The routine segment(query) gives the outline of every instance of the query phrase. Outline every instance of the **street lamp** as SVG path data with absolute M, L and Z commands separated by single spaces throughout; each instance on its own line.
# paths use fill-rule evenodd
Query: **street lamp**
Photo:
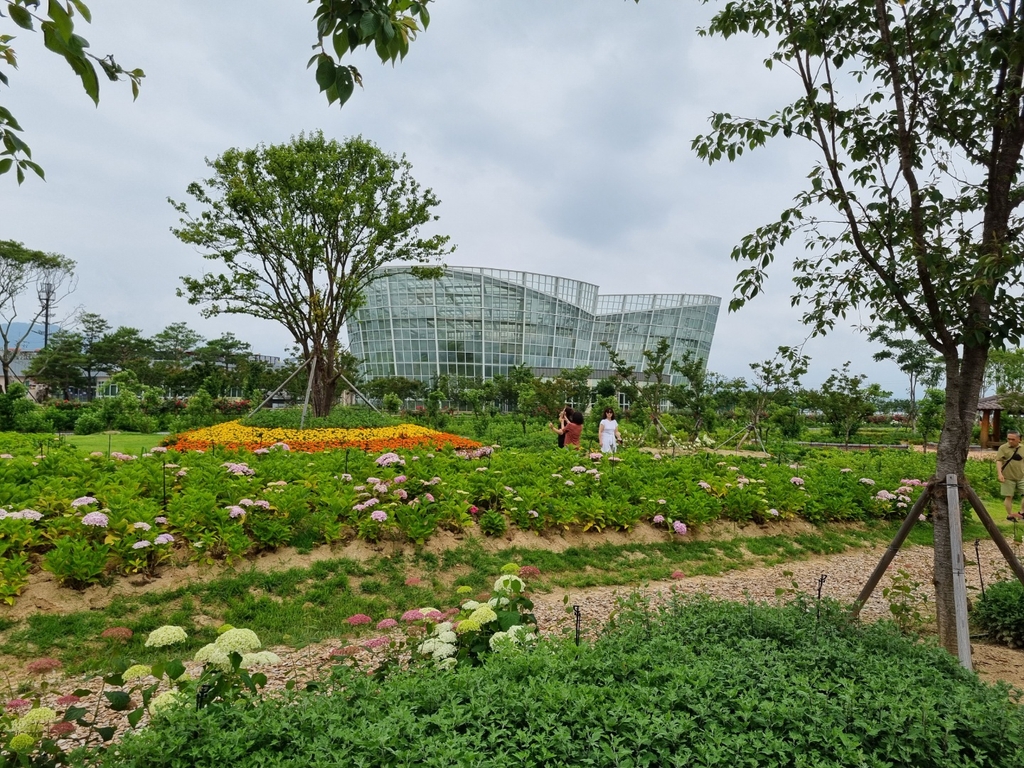
M 43 348 L 46 349 L 48 344 L 49 329 L 51 312 L 54 302 L 54 296 L 56 287 L 53 282 L 47 281 L 40 283 L 37 291 L 38 297 L 42 307 L 44 316 L 44 341 Z

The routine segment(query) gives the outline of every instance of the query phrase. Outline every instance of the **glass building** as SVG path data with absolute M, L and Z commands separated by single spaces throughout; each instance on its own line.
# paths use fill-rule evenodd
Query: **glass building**
M 685 294 L 599 295 L 598 286 L 566 278 L 525 272 L 471 267 L 446 267 L 440 279 L 424 280 L 412 275 L 408 267 L 386 267 L 365 292 L 365 302 L 347 323 L 351 353 L 364 361 L 363 370 L 368 378 L 400 376 L 430 383 L 443 374 L 485 379 L 508 372 L 509 368 L 525 362 L 541 377 L 556 377 L 560 370 L 590 365 L 597 380 L 611 374 L 608 352 L 600 345 L 605 342 L 643 374 L 643 349 L 654 349 L 661 337 L 670 341 L 673 359 L 680 359 L 687 350 L 707 361 L 720 304 L 720 297 Z M 671 383 L 681 383 L 681 377 L 672 374 Z

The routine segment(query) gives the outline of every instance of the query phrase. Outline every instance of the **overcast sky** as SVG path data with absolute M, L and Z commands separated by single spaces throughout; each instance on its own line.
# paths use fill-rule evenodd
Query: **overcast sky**
M 319 129 L 340 140 L 359 133 L 389 152 L 406 154 L 418 180 L 441 199 L 439 228 L 459 247 L 448 263 L 536 271 L 594 282 L 606 293 L 708 293 L 723 300 L 708 367 L 724 375 L 750 377 L 749 363 L 770 357 L 779 344 L 800 344 L 808 335 L 789 299 L 792 289 L 786 264 L 801 248 L 781 253 L 766 294 L 735 314 L 725 312 L 738 267 L 727 255 L 744 234 L 773 219 L 799 190 L 814 159 L 808 147 L 781 140 L 732 164 L 703 165 L 689 148 L 713 111 L 765 116 L 792 94 L 796 83 L 788 72 L 764 70 L 764 42 L 707 40 L 695 34 L 714 8 L 677 0 L 456 0 L 433 3 L 431 24 L 394 69 L 365 54 L 355 58 L 365 82 L 343 109 L 327 105 L 305 65 L 315 40 L 311 6 L 304 0 L 181 0 L 177 2 L 90 0 L 94 24 L 80 27 L 96 54 L 113 53 L 120 64 L 146 70 L 141 96 L 133 103 L 128 85 L 102 82 L 100 107 L 94 107 L 63 60 L 43 50 L 40 39 L 0 18 L 0 32 L 15 32 L 20 65 L 0 99 L 17 117 L 48 181 L 31 178 L 19 189 L 12 174 L 0 178 L 0 237 L 69 256 L 78 263 L 79 287 L 63 308 L 79 305 L 117 325 L 132 325 L 151 335 L 173 321 L 185 321 L 210 338 L 231 330 L 263 354 L 282 354 L 291 337 L 273 323 L 232 316 L 207 320 L 174 293 L 181 277 L 213 266 L 168 231 L 178 219 L 165 198 L 186 199 L 185 186 L 206 174 L 204 160 L 230 148 L 283 142 L 299 132 Z M 828 337 L 806 343 L 813 364 L 804 384 L 816 385 L 844 361 L 902 397 L 907 381 L 893 364 L 872 362 L 873 347 L 851 328 L 861 319 L 853 316 Z

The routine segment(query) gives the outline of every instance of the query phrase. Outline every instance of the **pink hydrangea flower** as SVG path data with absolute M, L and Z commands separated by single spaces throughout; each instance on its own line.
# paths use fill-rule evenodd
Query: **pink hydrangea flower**
M 426 501 L 430 502 L 434 502 L 435 501 L 435 497 L 430 493 L 426 493 L 423 497 Z
M 390 639 L 386 637 L 379 637 L 364 641 L 363 646 L 372 650 L 388 645 L 390 643 Z
M 162 545 L 174 542 L 174 538 L 171 534 L 167 533 L 162 533 L 155 538 L 155 545 Z
M 158 524 L 165 524 L 169 521 L 166 517 L 162 516 L 158 516 L 154 518 L 154 522 Z
M 685 574 L 681 571 L 677 570 L 671 574 L 671 578 L 678 580 L 685 578 Z
M 686 535 L 687 531 L 687 526 L 683 522 L 679 521 L 675 521 L 673 524 L 673 528 L 676 534 L 681 535 Z
M 653 517 L 653 523 L 656 524 L 661 524 L 665 522 L 665 519 L 663 515 L 659 514 Z
M 132 549 L 138 550 L 150 547 L 153 544 L 147 540 L 139 540 L 132 545 Z
M 237 518 L 245 515 L 246 511 L 242 506 L 237 505 L 233 505 L 226 508 L 231 518 Z
M 73 694 L 68 694 L 57 698 L 56 703 L 60 706 L 67 707 L 78 703 L 81 701 L 80 697 Z
M 395 477 L 392 482 L 394 484 L 400 484 L 406 482 L 408 478 L 403 474 Z
M 379 523 L 385 522 L 388 518 L 387 513 L 383 510 L 378 509 L 371 513 L 371 519 Z
M 376 628 L 379 630 L 384 630 L 392 628 L 398 626 L 398 622 L 392 618 L 386 618 L 377 623 Z
M 353 626 L 371 623 L 372 621 L 371 617 L 365 614 L 355 614 L 347 619 L 348 623 Z
M 96 498 L 89 496 L 85 496 L 74 499 L 71 503 L 71 507 L 76 508 L 89 505 L 98 503 Z
M 804 485 L 804 480 L 799 477 L 791 477 L 790 482 L 794 485 L 799 487 Z
M 32 701 L 20 698 L 16 698 L 8 701 L 5 706 L 6 711 L 18 714 L 25 712 L 31 709 L 33 705 Z

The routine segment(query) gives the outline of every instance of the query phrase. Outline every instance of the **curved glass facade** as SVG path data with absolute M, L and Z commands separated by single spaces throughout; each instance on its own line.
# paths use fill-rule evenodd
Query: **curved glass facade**
M 669 339 L 675 359 L 688 350 L 707 360 L 720 303 L 719 297 L 687 294 L 617 295 L 600 296 L 596 285 L 560 277 L 525 272 L 469 267 L 446 267 L 442 278 L 426 281 L 413 276 L 407 267 L 386 267 L 366 291 L 366 301 L 347 324 L 351 353 L 363 360 L 366 377 L 402 376 L 430 383 L 441 374 L 488 379 L 524 362 L 539 375 L 554 376 L 563 368 L 593 366 L 595 379 L 608 376 L 609 360 L 601 342 L 606 341 L 638 370 L 643 371 L 642 349 L 652 349 L 661 337 Z

